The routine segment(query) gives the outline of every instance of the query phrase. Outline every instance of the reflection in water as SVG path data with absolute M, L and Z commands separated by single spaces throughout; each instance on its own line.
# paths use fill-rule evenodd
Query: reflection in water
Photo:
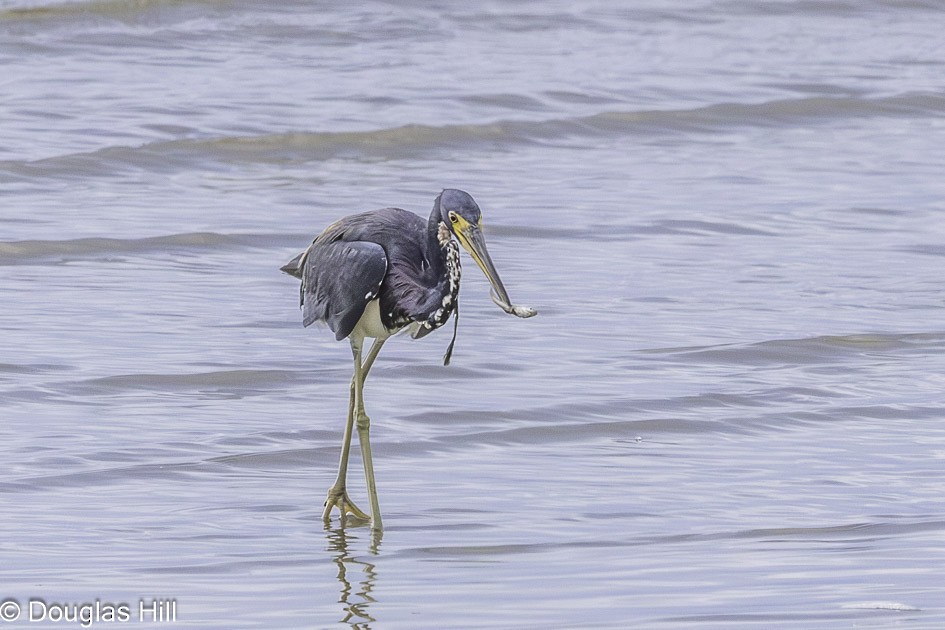
M 338 568 L 338 580 L 341 586 L 339 602 L 343 605 L 344 616 L 341 621 L 359 630 L 370 630 L 370 622 L 377 621 L 368 612 L 369 605 L 375 601 L 371 595 L 377 576 L 374 564 L 354 557 L 349 552 L 348 534 L 343 527 L 335 528 L 326 527 L 328 538 L 328 550 L 335 553 L 334 560 Z M 372 532 L 370 551 L 376 555 L 380 541 L 379 533 Z M 358 575 L 354 572 L 360 570 L 362 579 L 357 582 L 357 592 L 348 573 L 353 569 L 352 576 Z

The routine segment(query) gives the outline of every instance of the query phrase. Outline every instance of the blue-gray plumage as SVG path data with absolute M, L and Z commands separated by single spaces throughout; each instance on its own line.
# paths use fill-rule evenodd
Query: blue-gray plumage
M 326 322 L 339 341 L 352 332 L 370 300 L 379 299 L 380 316 L 384 327 L 393 333 L 411 323 L 421 323 L 417 332 L 420 336 L 444 323 L 455 308 L 460 269 L 455 241 L 440 243 L 441 218 L 433 216 L 426 222 L 413 213 L 397 208 L 388 208 L 349 216 L 331 225 L 313 241 L 312 245 L 289 264 L 298 267 L 297 277 L 301 279 L 301 303 L 303 310 L 303 325 L 307 326 L 317 321 Z M 445 296 L 450 296 L 448 307 L 442 307 Z M 433 317 L 442 308 L 441 317 Z M 430 328 L 421 325 L 430 322 Z
M 363 519 L 371 519 L 375 531 L 382 529 L 369 444 L 369 421 L 363 406 L 363 382 L 385 340 L 398 331 L 407 328 L 416 339 L 444 325 L 457 311 L 461 269 L 456 238 L 484 272 L 492 285 L 492 298 L 504 311 L 526 318 L 536 313 L 530 308 L 512 305 L 489 255 L 481 230 L 481 210 L 468 192 L 448 188 L 437 196 L 428 220 L 396 207 L 347 216 L 327 227 L 307 249 L 281 268 L 301 280 L 300 295 L 304 326 L 324 321 L 339 340 L 349 338 L 356 365 L 338 477 L 328 494 L 323 517 L 327 523 L 332 508 L 338 506 L 343 520 L 348 513 Z M 371 508 L 371 517 L 352 504 L 345 490 L 348 453 L 355 419 L 358 429 Z M 364 338 L 375 338 L 366 358 L 361 359 Z M 452 343 L 444 360 L 448 363 Z

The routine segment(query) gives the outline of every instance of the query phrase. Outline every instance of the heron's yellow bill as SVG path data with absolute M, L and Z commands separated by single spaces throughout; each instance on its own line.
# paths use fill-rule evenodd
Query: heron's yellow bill
M 507 292 L 501 280 L 489 253 L 481 229 L 481 225 L 473 225 L 460 215 L 454 213 L 451 217 L 454 230 L 460 243 L 478 265 L 489 281 L 498 299 L 505 304 L 509 304 L 510 300 Z

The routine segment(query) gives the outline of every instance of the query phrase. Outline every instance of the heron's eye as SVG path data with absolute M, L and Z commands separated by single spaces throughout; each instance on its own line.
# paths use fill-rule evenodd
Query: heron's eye
M 454 224 L 458 223 L 459 219 L 458 215 L 454 212 L 450 212 L 449 215 L 451 222 Z

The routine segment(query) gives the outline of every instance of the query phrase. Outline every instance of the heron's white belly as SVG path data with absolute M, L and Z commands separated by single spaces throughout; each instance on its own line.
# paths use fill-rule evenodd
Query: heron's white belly
M 362 315 L 352 331 L 351 335 L 361 337 L 369 337 L 381 339 L 385 339 L 391 336 L 395 331 L 389 331 L 382 322 L 380 314 L 379 299 L 373 299 L 368 302 Z

